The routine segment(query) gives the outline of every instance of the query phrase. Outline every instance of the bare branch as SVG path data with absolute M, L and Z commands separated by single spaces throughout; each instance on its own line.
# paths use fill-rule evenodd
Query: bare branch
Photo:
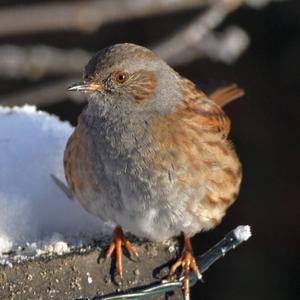
M 66 88 L 75 82 L 79 80 L 78 78 L 72 78 L 74 79 L 68 78 L 70 79 L 63 79 L 59 80 L 36 87 L 32 89 L 27 90 L 23 90 L 14 94 L 9 95 L 5 96 L 6 95 L 1 95 L 0 104 L 9 106 L 22 105 L 25 103 L 29 104 L 42 106 L 56 103 L 60 102 L 64 99 L 73 97 L 73 100 L 81 99 L 78 101 L 82 101 L 82 95 L 78 95 L 78 98 L 76 97 L 76 93 L 69 93 Z
M 91 53 L 81 49 L 76 49 L 66 50 L 43 45 L 20 47 L 21 46 L 5 45 L 0 46 L 0 76 L 6 78 L 8 77 L 13 78 L 30 78 L 37 79 L 49 74 L 81 74 L 83 68 L 91 56 Z
M 199 58 L 204 57 L 208 57 L 216 61 L 220 61 L 227 64 L 233 64 L 247 48 L 249 44 L 250 40 L 247 33 L 242 29 L 236 26 L 232 26 L 225 29 L 224 32 L 219 33 L 215 33 L 211 31 L 206 34 L 200 42 L 194 45 L 191 45 L 183 51 L 179 53 L 173 58 L 167 57 L 170 62 L 176 66 L 185 64 Z
M 194 20 L 172 36 L 154 48 L 159 55 L 164 58 L 168 57 L 171 64 L 172 64 L 176 61 L 177 57 L 187 49 L 192 47 L 200 42 L 207 34 L 218 26 L 226 17 L 229 13 L 236 9 L 240 5 L 242 1 L 234 0 L 221 0 L 216 2 L 205 12 L 194 19 Z
M 112 22 L 135 18 L 168 13 L 180 10 L 186 10 L 202 6 L 215 1 L 213 0 L 174 0 L 170 1 L 162 0 L 101 0 L 95 0 L 93 1 L 70 2 L 38 4 L 22 6 L 18 6 L 6 9 L 2 8 L 0 12 L 0 36 L 50 31 L 65 31 L 69 30 L 90 31 L 94 31 L 104 24 Z

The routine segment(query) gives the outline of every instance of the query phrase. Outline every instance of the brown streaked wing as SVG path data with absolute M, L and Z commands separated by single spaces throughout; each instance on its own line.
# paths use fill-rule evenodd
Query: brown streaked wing
M 186 118 L 191 118 L 195 123 L 199 123 L 205 128 L 213 133 L 221 133 L 224 139 L 226 139 L 229 133 L 230 129 L 230 121 L 220 106 L 215 103 L 206 96 L 202 91 L 198 91 L 193 83 L 192 83 L 187 79 L 182 79 L 183 91 L 183 96 L 184 100 L 182 105 L 178 109 L 177 113 L 184 114 Z

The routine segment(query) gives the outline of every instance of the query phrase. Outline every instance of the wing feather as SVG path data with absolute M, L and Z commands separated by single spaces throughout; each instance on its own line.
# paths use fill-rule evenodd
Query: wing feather
M 226 139 L 230 131 L 230 121 L 229 119 L 223 110 L 218 104 L 213 101 L 213 99 L 220 103 L 223 101 L 222 103 L 228 103 L 228 99 L 233 97 L 237 95 L 237 93 L 233 92 L 234 88 L 229 87 L 222 92 L 220 91 L 214 95 L 212 100 L 206 94 L 201 91 L 197 90 L 195 86 L 192 82 L 185 78 L 182 79 L 184 103 L 181 109 L 184 111 L 186 111 L 190 118 L 194 119 L 195 123 L 201 124 L 202 126 L 207 127 L 208 130 L 221 134 L 222 138 Z

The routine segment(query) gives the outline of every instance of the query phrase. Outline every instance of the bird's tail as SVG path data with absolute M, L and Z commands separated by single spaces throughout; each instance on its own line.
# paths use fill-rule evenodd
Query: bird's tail
M 211 93 L 209 94 L 209 98 L 212 100 L 221 107 L 223 107 L 229 103 L 241 97 L 245 94 L 245 91 L 236 84 L 231 84 L 222 87 L 215 90 Z

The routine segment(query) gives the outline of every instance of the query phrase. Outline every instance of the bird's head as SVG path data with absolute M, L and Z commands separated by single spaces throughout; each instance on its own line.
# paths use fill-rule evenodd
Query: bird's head
M 71 91 L 81 91 L 89 94 L 88 98 L 106 111 L 111 109 L 118 110 L 122 110 L 141 113 L 142 112 L 160 114 L 169 113 L 175 110 L 176 105 L 179 101 L 181 93 L 179 81 L 179 75 L 152 51 L 148 49 L 134 44 L 125 43 L 123 44 L 117 44 L 103 49 L 96 54 L 88 63 L 85 68 L 83 82 L 72 85 L 69 89 Z

